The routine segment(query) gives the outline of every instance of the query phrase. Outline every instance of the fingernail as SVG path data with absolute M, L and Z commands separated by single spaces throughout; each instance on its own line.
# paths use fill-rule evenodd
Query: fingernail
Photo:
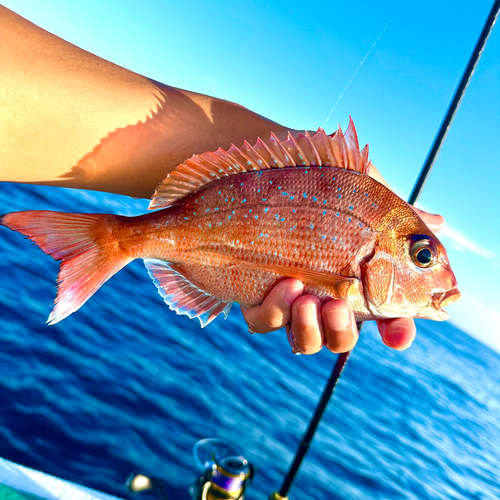
M 318 321 L 317 314 L 317 308 L 315 304 L 304 304 L 299 306 L 297 310 L 298 316 L 299 321 L 301 322 L 303 326 L 311 326 L 315 325 Z
M 289 343 L 292 348 L 292 353 L 295 355 L 301 355 L 301 354 L 297 349 L 295 341 L 295 338 L 293 334 L 293 330 L 289 327 L 287 329 L 287 338 Z
M 350 316 L 349 312 L 347 308 L 339 308 L 337 309 L 331 309 L 324 312 L 329 325 L 334 331 L 343 332 L 349 327 L 350 323 Z
M 287 305 L 292 305 L 295 300 L 302 294 L 303 289 L 303 285 L 299 282 L 294 282 L 293 284 L 286 289 L 284 296 L 284 300 Z

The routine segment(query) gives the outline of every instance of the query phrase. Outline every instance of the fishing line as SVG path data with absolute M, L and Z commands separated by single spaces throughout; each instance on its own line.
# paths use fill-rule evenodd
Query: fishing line
M 338 105 L 354 79 L 361 68 L 374 49 L 389 27 L 393 22 L 408 0 L 404 0 L 396 12 L 372 44 L 370 48 L 365 55 L 341 92 L 329 114 L 325 120 L 322 128 L 325 129 L 327 124 Z

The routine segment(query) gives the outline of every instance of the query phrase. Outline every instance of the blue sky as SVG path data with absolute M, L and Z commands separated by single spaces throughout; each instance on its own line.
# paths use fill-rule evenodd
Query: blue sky
M 438 2 L 406 0 L 330 2 L 266 1 L 229 2 L 219 1 L 101 1 L 71 2 L 56 0 L 5 0 L 4 5 L 51 32 L 87 50 L 134 71 L 168 84 L 234 101 L 291 128 L 316 130 L 320 125 L 331 133 L 339 122 L 345 129 L 350 114 L 354 118 L 361 144 L 370 143 L 370 158 L 397 192 L 405 199 L 409 194 L 481 30 L 493 1 L 459 2 L 448 0 Z M 500 144 L 500 26 L 495 27 L 421 198 L 419 207 L 445 215 L 448 225 L 441 238 L 447 249 L 464 298 L 448 308 L 453 322 L 472 335 L 500 351 L 500 208 L 499 204 L 500 166 L 497 149 Z

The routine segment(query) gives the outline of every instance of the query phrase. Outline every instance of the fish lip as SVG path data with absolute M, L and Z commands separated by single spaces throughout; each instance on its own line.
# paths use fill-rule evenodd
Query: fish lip
M 445 320 L 449 319 L 449 314 L 445 311 L 442 308 L 458 300 L 461 296 L 459 290 L 455 287 L 451 289 L 444 292 L 440 292 L 432 294 L 431 302 L 431 306 L 440 319 Z

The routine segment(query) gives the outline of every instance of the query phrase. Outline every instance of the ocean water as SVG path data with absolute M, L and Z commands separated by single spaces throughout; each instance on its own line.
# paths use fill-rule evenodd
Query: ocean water
M 257 470 L 246 499 L 264 499 L 280 486 L 337 356 L 325 351 L 312 357 L 292 355 L 283 331 L 265 335 L 249 335 L 236 305 L 227 320 L 218 319 L 201 331 L 197 322 L 169 311 L 151 282 L 141 261 L 134 262 L 110 280 L 82 309 L 54 327 L 44 325 L 54 298 L 58 264 L 16 233 L 0 228 L 0 457 L 125 498 L 156 498 L 148 492 L 139 496 L 128 494 L 122 484 L 129 472 L 138 470 L 165 480 L 170 499 L 188 499 L 187 488 L 196 475 L 190 449 L 201 437 L 216 436 L 235 443 Z M 449 323 L 418 321 L 418 337 L 410 350 L 395 352 L 383 346 L 372 324 L 366 324 L 292 488 L 291 499 L 340 499 L 483 500 L 500 498 L 500 355 L 474 340 Z M 0 183 L 0 212 L 33 209 L 116 213 L 130 216 L 145 212 L 146 201 L 81 191 Z

